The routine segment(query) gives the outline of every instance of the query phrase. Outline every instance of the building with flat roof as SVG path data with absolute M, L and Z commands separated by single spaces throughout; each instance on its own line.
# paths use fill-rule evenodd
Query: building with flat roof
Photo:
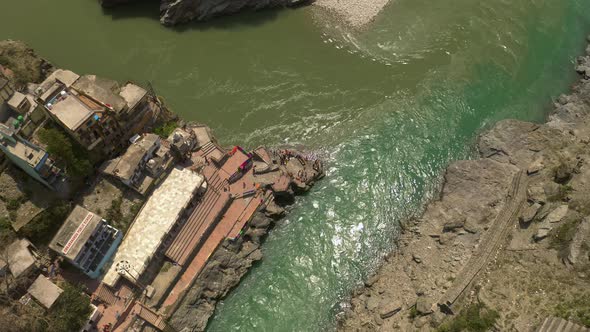
M 147 91 L 141 87 L 135 84 L 131 83 L 127 83 L 126 85 L 121 88 L 120 96 L 124 99 L 127 104 L 128 110 L 132 110 L 141 104 L 145 99 L 147 95 Z
M 135 219 L 113 259 L 113 263 L 103 278 L 103 283 L 113 288 L 120 277 L 123 276 L 135 284 L 146 269 L 154 255 L 164 242 L 172 228 L 185 213 L 195 195 L 204 182 L 203 176 L 189 169 L 175 167 L 157 189 L 156 188 Z
M 144 195 L 151 189 L 156 179 L 162 175 L 164 171 L 169 169 L 173 163 L 173 158 L 168 147 L 162 144 L 162 141 L 158 135 L 148 133 L 134 139 L 124 154 L 114 159 L 105 162 L 100 168 L 103 173 L 114 177 L 133 189 Z
M 30 296 L 47 309 L 50 309 L 57 300 L 63 291 L 62 289 L 50 281 L 49 279 L 42 275 L 39 275 L 33 284 L 29 288 L 27 292 Z
M 180 160 L 190 158 L 191 151 L 194 151 L 197 145 L 197 138 L 194 132 L 190 129 L 186 130 L 182 128 L 176 128 L 169 136 L 167 139 L 171 146 L 172 150 L 177 156 Z
M 75 89 L 75 85 L 82 77 L 70 71 L 60 69 L 51 74 L 36 90 L 38 102 L 43 106 L 49 116 L 54 120 L 71 136 L 89 151 L 96 151 L 109 154 L 122 146 L 123 130 L 114 116 L 112 108 L 107 104 Z
M 114 111 L 114 113 L 118 114 L 125 111 L 127 106 L 126 101 L 117 93 L 120 89 L 118 82 L 113 80 L 100 77 L 93 75 L 82 75 L 72 86 L 73 89 L 92 98 L 101 102 Z
M 26 275 L 36 268 L 37 258 L 32 254 L 35 250 L 34 246 L 26 239 L 18 239 L 9 245 L 0 256 L 0 275 L 5 275 L 9 272 L 15 278 Z
M 38 105 L 34 100 L 34 98 L 30 95 L 26 95 L 19 92 L 15 92 L 7 102 L 8 105 L 11 109 L 20 114 L 26 114 L 33 111 Z
M 108 224 L 106 220 L 78 205 L 74 208 L 49 245 L 49 247 L 60 255 L 64 257 L 71 263 L 80 269 L 91 278 L 96 278 L 100 276 L 102 268 L 113 254 L 120 243 L 122 238 L 121 232 Z
M 8 127 L 0 123 L 0 150 L 18 167 L 24 171 L 33 178 L 53 190 L 52 184 L 62 171 L 55 166 L 54 162 L 46 151 L 32 143 L 22 138 L 15 133 L 15 130 Z

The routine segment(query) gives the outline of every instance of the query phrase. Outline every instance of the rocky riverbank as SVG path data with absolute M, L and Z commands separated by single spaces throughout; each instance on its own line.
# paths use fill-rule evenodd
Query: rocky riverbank
M 560 96 L 546 124 L 536 124 L 514 120 L 501 121 L 480 136 L 477 145 L 479 156 L 477 160 L 457 161 L 449 166 L 444 176 L 444 184 L 439 198 L 429 204 L 420 218 L 403 223 L 397 249 L 388 256 L 377 272 L 355 291 L 350 302 L 339 316 L 339 329 L 345 331 L 443 331 L 469 329 L 470 324 L 480 324 L 497 331 L 534 331 L 549 316 L 561 317 L 586 326 L 590 325 L 590 293 L 587 286 L 590 276 L 590 124 L 590 46 L 586 56 L 577 59 L 576 70 L 582 77 L 570 94 Z
M 0 40 L 0 66 L 5 67 L 4 74 L 10 78 L 15 84 L 15 89 L 24 89 L 28 83 L 40 83 L 55 69 L 52 64 L 43 58 L 37 55 L 35 51 L 22 42 L 11 40 Z
M 262 259 L 261 243 L 263 239 L 274 223 L 276 219 L 268 216 L 275 213 L 266 211 L 257 212 L 251 221 L 250 226 L 243 237 L 234 243 L 226 240 L 214 254 L 203 270 L 170 320 L 171 325 L 179 330 L 187 327 L 191 331 L 204 331 L 209 319 L 214 313 L 216 304 L 229 293 L 229 291 L 238 285 L 241 279 L 248 271 L 255 262 Z

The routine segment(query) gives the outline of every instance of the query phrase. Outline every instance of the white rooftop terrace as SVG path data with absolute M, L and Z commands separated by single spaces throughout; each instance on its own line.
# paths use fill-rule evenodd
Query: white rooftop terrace
M 126 102 L 129 108 L 130 109 L 134 108 L 141 100 L 147 93 L 147 91 L 141 87 L 132 83 L 127 83 L 121 90 L 120 95 Z
M 40 85 L 37 92 L 38 96 L 44 103 L 48 101 L 47 100 L 56 90 L 61 88 L 60 84 L 55 83 L 60 82 L 68 89 L 73 83 L 77 81 L 80 77 L 79 75 L 69 70 L 57 69 L 44 80 Z
M 103 278 L 103 283 L 113 287 L 121 276 L 117 268 L 118 264 L 127 266 L 122 273 L 131 281 L 135 282 L 148 266 L 152 257 L 161 244 L 163 240 L 177 220 L 186 208 L 198 189 L 204 183 L 204 177 L 188 169 L 175 167 L 165 180 L 153 193 L 141 210 L 128 231 L 113 259 L 113 263 Z
M 15 156 L 28 163 L 29 167 L 36 168 L 46 155 L 47 153 L 46 151 L 40 148 L 30 145 L 28 145 L 18 140 L 14 143 L 10 141 L 6 140 L 3 143 L 1 138 L 0 140 L 0 144 L 3 144 L 8 151 Z
M 62 98 L 49 107 L 49 111 L 54 115 L 69 129 L 73 131 L 77 130 L 84 122 L 91 118 L 94 112 L 75 96 L 67 93 L 62 96 Z
M 63 291 L 63 290 L 53 283 L 43 275 L 39 275 L 38 277 L 28 290 L 28 293 L 45 307 L 48 309 L 52 307 Z

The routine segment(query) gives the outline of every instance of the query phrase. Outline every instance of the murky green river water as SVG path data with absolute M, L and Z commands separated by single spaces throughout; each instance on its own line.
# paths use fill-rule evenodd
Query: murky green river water
M 572 60 L 583 51 L 585 33 L 590 32 L 590 7 L 584 0 L 437 0 L 394 0 L 368 29 L 359 33 L 333 23 L 315 20 L 314 8 L 246 14 L 205 24 L 188 25 L 175 30 L 161 27 L 157 21 L 157 2 L 105 12 L 92 0 L 4 1 L 0 14 L 0 38 L 22 39 L 55 64 L 83 73 L 92 73 L 121 80 L 151 81 L 160 95 L 184 118 L 208 123 L 224 143 L 242 145 L 301 143 L 324 154 L 328 160 L 328 176 L 308 195 L 300 199 L 290 215 L 273 230 L 264 247 L 265 258 L 223 303 L 209 326 L 210 331 L 309 331 L 330 329 L 342 300 L 378 262 L 381 255 L 391 249 L 399 220 L 417 211 L 422 202 L 435 191 L 441 171 L 450 161 L 472 156 L 471 147 L 476 133 L 500 119 L 509 117 L 536 121 L 544 120 L 552 97 L 566 90 L 573 79 Z

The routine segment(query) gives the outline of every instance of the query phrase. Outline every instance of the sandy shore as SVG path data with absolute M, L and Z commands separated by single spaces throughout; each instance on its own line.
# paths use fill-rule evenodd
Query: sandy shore
M 317 0 L 314 4 L 338 15 L 339 16 L 351 25 L 355 27 L 361 27 L 371 22 L 389 2 L 389 0 Z

